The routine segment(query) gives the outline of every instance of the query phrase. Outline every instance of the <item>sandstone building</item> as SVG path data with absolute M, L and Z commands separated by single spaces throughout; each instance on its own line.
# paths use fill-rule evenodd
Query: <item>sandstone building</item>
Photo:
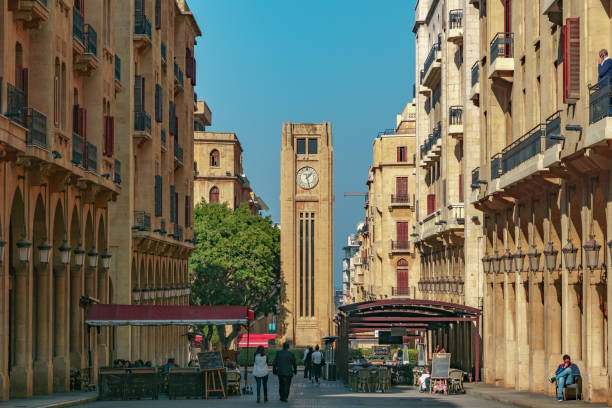
M 283 315 L 284 324 L 280 331 L 283 340 L 290 340 L 294 345 L 301 346 L 320 344 L 322 338 L 332 334 L 332 318 L 334 314 L 333 273 L 333 152 L 331 123 L 305 124 L 296 124 L 288 122 L 283 124 L 281 156 L 281 274 L 284 286 L 282 293 L 285 299 Z

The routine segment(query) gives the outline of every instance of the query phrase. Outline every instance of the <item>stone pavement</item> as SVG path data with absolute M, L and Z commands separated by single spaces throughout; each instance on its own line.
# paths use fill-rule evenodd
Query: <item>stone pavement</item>
M 91 402 L 97 400 L 97 392 L 71 392 L 67 393 L 56 393 L 51 395 L 37 396 L 26 399 L 12 399 L 6 402 L 0 402 L 0 408 L 10 407 L 13 408 L 57 408 L 70 407 Z
M 98 401 L 94 403 L 83 405 L 87 408 L 113 408 L 117 407 L 144 408 L 179 406 L 184 407 L 237 408 L 256 406 L 264 408 L 285 407 L 299 408 L 356 407 L 396 408 L 400 406 L 415 406 L 421 408 L 475 408 L 512 407 L 503 403 L 495 402 L 468 395 L 451 395 L 447 396 L 423 394 L 417 392 L 413 386 L 394 387 L 392 393 L 353 393 L 343 386 L 341 382 L 323 382 L 319 385 L 309 384 L 299 372 L 293 382 L 288 404 L 280 402 L 278 396 L 278 382 L 277 377 L 270 374 L 269 385 L 269 396 L 270 402 L 266 404 L 256 404 L 256 395 L 250 395 L 234 396 L 224 400 L 212 398 L 207 401 L 199 399 L 195 400 L 172 400 L 162 399 L 155 401 L 148 400 L 132 401 Z
M 580 401 L 565 401 L 560 404 L 554 397 L 538 393 L 520 392 L 513 389 L 492 386 L 480 383 L 471 383 L 465 385 L 466 393 L 471 396 L 509 404 L 519 407 L 528 408 L 544 408 L 564 406 L 583 407 L 606 407 L 606 404 L 599 404 Z

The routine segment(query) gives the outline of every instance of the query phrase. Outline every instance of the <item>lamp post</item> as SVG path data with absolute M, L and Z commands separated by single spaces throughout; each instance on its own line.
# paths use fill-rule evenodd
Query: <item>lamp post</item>
M 140 301 L 140 290 L 138 287 L 134 287 L 132 290 L 132 295 L 133 301 L 137 302 Z
M 563 256 L 565 261 L 565 265 L 567 269 L 571 271 L 576 268 L 576 255 L 578 249 L 572 242 L 569 238 L 567 243 L 562 249 Z
M 74 256 L 75 254 L 74 260 L 75 266 L 79 267 L 79 268 L 83 266 L 84 262 L 85 249 L 83 248 L 81 243 L 79 243 L 77 247 L 74 251 Z
M 540 258 L 541 254 L 538 251 L 535 245 L 532 245 L 529 250 L 527 254 L 529 262 L 529 267 L 530 271 L 535 272 L 539 270 L 539 266 Z
M 585 251 L 585 255 L 587 267 L 592 270 L 598 267 L 599 261 L 599 250 L 601 249 L 601 245 L 598 244 L 593 235 L 591 235 L 590 239 L 583 247 Z
M 513 256 L 515 267 L 516 272 L 522 272 L 523 270 L 524 261 L 525 255 L 521 250 L 520 246 L 518 246 L 516 251 L 513 255 Z
M 556 268 L 556 259 L 558 252 L 554 247 L 552 242 L 549 242 L 547 246 L 543 251 L 545 259 L 546 267 L 549 271 L 555 270 Z
M 500 269 L 501 257 L 497 255 L 497 251 L 496 250 L 494 254 L 491 258 L 492 264 L 492 269 L 495 274 L 499 273 L 500 271 Z
M 105 249 L 101 256 L 102 265 L 103 269 L 108 270 L 110 269 L 110 267 L 112 255 Z
M 42 264 L 48 264 L 50 259 L 51 247 L 50 243 L 45 239 L 37 246 L 38 252 L 39 263 Z
M 492 258 L 487 255 L 486 255 L 482 258 L 483 270 L 485 274 L 487 274 L 491 272 L 491 266 Z
M 95 247 L 96 246 L 92 246 L 90 250 L 87 254 L 88 258 L 88 264 L 89 268 L 93 269 L 97 268 L 98 262 L 98 253 Z
M 60 259 L 61 263 L 65 266 L 69 264 L 70 262 L 71 252 L 71 248 L 68 244 L 66 239 L 65 238 L 62 244 L 58 249 L 60 254 Z
M 18 251 L 18 258 L 20 262 L 24 263 L 29 262 L 30 254 L 30 249 L 32 245 L 32 242 L 27 239 L 24 233 L 24 235 L 16 244 Z
M 510 249 L 506 249 L 506 250 L 502 256 L 503 263 L 504 269 L 505 272 L 508 273 L 512 272 L 513 256 L 509 250 Z

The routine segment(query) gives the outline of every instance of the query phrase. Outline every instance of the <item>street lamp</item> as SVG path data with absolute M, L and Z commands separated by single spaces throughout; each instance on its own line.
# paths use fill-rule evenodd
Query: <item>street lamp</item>
M 42 264 L 48 264 L 49 262 L 51 250 L 51 246 L 49 242 L 45 239 L 37 246 L 39 259 L 39 263 Z
M 90 250 L 87 254 L 88 258 L 88 262 L 89 268 L 94 269 L 97 267 L 98 263 L 98 253 L 95 247 L 96 246 L 92 246 Z
M 487 255 L 486 255 L 482 258 L 483 270 L 485 274 L 486 274 L 490 273 L 491 269 L 491 266 L 492 258 Z
M 517 272 L 522 272 L 523 270 L 524 261 L 525 255 L 521 250 L 520 246 L 518 246 L 516 251 L 513 255 L 515 266 L 516 273 Z
M 570 238 L 567 243 L 562 249 L 563 256 L 565 261 L 565 265 L 567 269 L 571 271 L 576 268 L 576 256 L 578 249 L 577 247 L 573 245 L 573 244 Z
M 458 290 L 459 294 L 463 294 L 464 284 L 463 280 L 459 280 L 458 285 Z
M 501 257 L 497 255 L 497 251 L 495 251 L 494 255 L 491 257 L 492 265 L 493 272 L 497 274 L 498 272 L 499 274 L 500 270 Z
M 535 272 L 539 270 L 539 263 L 541 254 L 538 251 L 536 246 L 534 245 L 533 244 L 527 254 L 529 261 L 529 267 L 530 271 Z
M 66 240 L 64 240 L 62 244 L 58 249 L 60 254 L 60 259 L 61 263 L 65 266 L 69 264 L 70 262 L 71 248 L 68 244 Z
M 18 258 L 20 262 L 24 263 L 29 262 L 30 254 L 30 249 L 32 245 L 32 242 L 27 239 L 24 235 L 16 244 L 18 251 Z
M 583 247 L 585 251 L 586 263 L 588 268 L 593 269 L 598 266 L 599 256 L 599 250 L 601 249 L 601 245 L 598 244 L 593 235 L 591 235 L 590 239 Z
M 502 256 L 504 268 L 504 272 L 508 273 L 512 272 L 512 266 L 513 256 L 509 250 L 510 249 L 506 249 L 506 250 Z
M 552 242 L 549 242 L 549 243 L 543 252 L 545 257 L 546 266 L 549 271 L 555 270 L 556 268 L 556 259 L 558 252 L 554 247 Z
M 85 249 L 83 248 L 81 243 L 79 243 L 77 247 L 74 251 L 75 259 L 74 257 L 75 266 L 79 267 L 79 268 L 83 266 L 84 262 Z
M 105 250 L 101 255 L 102 265 L 103 269 L 108 270 L 110 269 L 111 258 L 112 256 L 107 250 L 106 248 Z
M 3 262 L 4 256 L 4 248 L 6 244 L 6 241 L 0 235 L 0 264 L 4 263 Z

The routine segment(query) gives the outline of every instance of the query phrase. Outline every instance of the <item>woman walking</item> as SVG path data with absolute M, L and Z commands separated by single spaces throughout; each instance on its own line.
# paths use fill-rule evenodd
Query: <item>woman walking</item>
M 260 345 L 256 349 L 253 372 L 253 376 L 255 377 L 257 388 L 257 403 L 260 403 L 260 392 L 262 384 L 263 383 L 264 402 L 268 402 L 268 398 L 267 387 L 269 370 L 267 360 L 267 358 L 264 347 Z

